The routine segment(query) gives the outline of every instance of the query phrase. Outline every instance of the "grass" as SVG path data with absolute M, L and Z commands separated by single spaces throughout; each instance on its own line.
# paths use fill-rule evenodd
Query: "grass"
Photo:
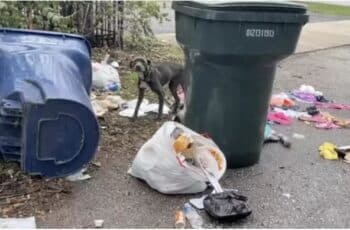
M 317 13 L 329 15 L 344 16 L 350 16 L 350 6 L 343 6 L 330 4 L 314 2 L 304 2 L 302 3 L 307 4 L 308 8 L 309 11 Z

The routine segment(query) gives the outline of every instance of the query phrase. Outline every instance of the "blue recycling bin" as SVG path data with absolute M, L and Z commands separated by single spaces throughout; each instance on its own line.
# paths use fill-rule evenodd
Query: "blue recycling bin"
M 49 32 L 0 28 L 0 156 L 6 160 L 13 160 L 18 161 L 25 172 L 34 175 L 41 175 L 47 177 L 59 177 L 68 175 L 80 170 L 92 159 L 96 152 L 99 140 L 99 132 L 98 123 L 93 111 L 89 97 L 92 79 L 92 70 L 90 58 L 91 54 L 91 47 L 86 39 L 75 35 Z

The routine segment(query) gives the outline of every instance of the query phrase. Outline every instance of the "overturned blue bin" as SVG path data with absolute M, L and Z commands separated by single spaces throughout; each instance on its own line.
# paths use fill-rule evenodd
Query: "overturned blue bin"
M 78 171 L 92 159 L 97 149 L 99 138 L 98 123 L 93 111 L 89 98 L 92 79 L 92 70 L 90 58 L 91 54 L 91 49 L 87 40 L 83 37 L 67 34 L 49 32 L 6 29 L 0 29 L 0 156 L 6 160 L 18 161 L 25 172 L 34 175 L 41 175 L 47 177 L 59 177 L 68 175 Z

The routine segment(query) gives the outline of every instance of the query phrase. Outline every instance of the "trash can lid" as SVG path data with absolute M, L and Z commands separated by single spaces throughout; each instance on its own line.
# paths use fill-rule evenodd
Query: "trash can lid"
M 295 22 L 306 23 L 308 19 L 306 13 L 307 9 L 305 5 L 284 0 L 266 1 L 261 0 L 247 1 L 223 0 L 205 1 L 207 0 L 193 0 L 191 1 L 174 1 L 172 6 L 174 10 L 190 16 L 212 20 L 218 20 L 261 21 L 265 22 L 268 21 L 276 21 L 277 18 L 272 16 L 275 15 L 280 18 L 280 21 Z M 267 13 L 265 16 L 261 17 L 257 15 L 255 19 L 252 14 L 248 15 L 245 13 L 257 13 L 262 12 Z M 292 18 L 285 15 L 281 18 L 282 14 L 289 14 L 293 14 Z

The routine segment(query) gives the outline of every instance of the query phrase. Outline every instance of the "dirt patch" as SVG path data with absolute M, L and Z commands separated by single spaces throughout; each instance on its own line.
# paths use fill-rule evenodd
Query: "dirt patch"
M 35 216 L 39 218 L 43 217 L 48 212 L 63 199 L 70 194 L 71 184 L 63 179 L 44 179 L 27 175 L 22 172 L 17 163 L 0 163 L 0 217 L 22 217 Z
M 117 115 L 117 112 L 110 112 L 105 115 L 100 121 L 101 131 L 101 139 L 99 152 L 96 160 L 99 161 L 102 156 L 104 157 L 118 150 L 119 156 L 122 157 L 133 157 L 143 143 L 149 139 L 153 134 L 161 125 L 165 119 L 162 121 L 155 121 L 155 116 L 151 116 L 140 118 L 134 122 L 130 122 L 128 118 L 124 118 Z

